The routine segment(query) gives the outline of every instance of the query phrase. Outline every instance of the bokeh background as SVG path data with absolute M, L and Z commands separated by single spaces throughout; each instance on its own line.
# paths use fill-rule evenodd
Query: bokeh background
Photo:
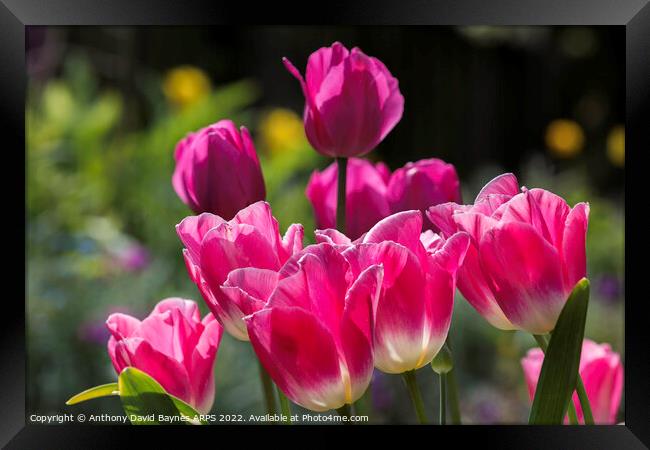
M 465 201 L 471 201 L 484 183 L 503 171 L 515 172 L 523 185 L 553 190 L 574 203 L 587 200 L 591 206 L 588 240 L 588 271 L 593 286 L 586 335 L 594 340 L 608 342 L 623 355 L 624 249 L 624 30 L 620 27 L 477 27 L 210 27 L 27 27 L 28 96 L 26 106 L 27 148 L 27 257 L 28 409 L 30 414 L 59 412 L 122 413 L 119 399 L 109 397 L 66 408 L 65 400 L 83 389 L 116 379 L 105 349 L 108 335 L 103 322 L 111 312 L 122 311 L 143 318 L 158 300 L 171 296 L 194 298 L 207 311 L 186 272 L 174 226 L 190 213 L 171 188 L 175 142 L 191 131 L 226 117 L 251 129 L 262 163 L 270 203 L 283 231 L 292 221 L 305 224 L 307 242 L 313 242 L 313 218 L 304 191 L 310 172 L 331 163 L 308 147 L 300 118 L 303 100 L 297 81 L 285 71 L 280 59 L 286 55 L 302 70 L 311 51 L 338 40 L 380 58 L 398 79 L 406 102 L 403 120 L 369 158 L 385 161 L 392 169 L 419 158 L 438 157 L 457 165 Z M 519 360 L 534 343 L 530 335 L 493 329 L 458 295 L 451 329 L 464 423 L 526 423 L 529 403 Z M 216 365 L 216 412 L 249 414 L 264 412 L 256 361 L 250 346 L 224 335 Z M 416 421 L 402 379 L 376 372 L 372 387 L 360 402 L 358 413 L 369 413 L 372 423 L 403 423 Z M 437 379 L 427 367 L 417 372 L 430 418 L 437 409 Z

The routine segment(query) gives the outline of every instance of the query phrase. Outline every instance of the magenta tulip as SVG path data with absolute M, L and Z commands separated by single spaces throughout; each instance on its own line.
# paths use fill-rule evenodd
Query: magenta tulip
M 134 367 L 146 373 L 158 382 L 169 393 L 191 405 L 198 411 L 205 414 L 209 412 L 213 404 L 215 392 L 213 368 L 223 329 L 210 313 L 202 321 L 198 307 L 194 301 L 177 298 L 168 298 L 158 303 L 148 317 L 141 321 L 129 315 L 118 313 L 111 314 L 107 319 L 106 324 L 111 334 L 108 343 L 108 351 L 114 367 L 118 375 L 126 366 Z
M 416 209 L 425 214 L 429 207 L 443 203 L 452 202 L 461 203 L 460 183 L 455 167 L 439 159 L 431 158 L 408 163 L 403 167 L 398 169 L 392 174 L 387 189 L 387 196 L 390 207 L 392 213 Z M 427 218 L 425 224 L 426 228 L 438 231 Z
M 173 186 L 178 196 L 197 214 L 208 212 L 230 220 L 239 210 L 259 200 L 264 200 L 266 195 L 264 181 L 259 162 L 253 142 L 246 128 L 242 127 L 239 131 L 231 120 L 222 120 L 214 124 L 190 134 L 178 143 L 174 155 L 176 165 L 172 180 Z
M 305 98 L 304 121 L 306 136 L 313 147 L 322 154 L 333 157 L 348 157 L 364 155 L 374 149 L 398 123 L 403 113 L 404 99 L 398 88 L 398 80 L 394 78 L 382 62 L 376 58 L 367 56 L 359 48 L 354 48 L 350 51 L 337 41 L 330 47 L 324 47 L 311 54 L 308 60 L 305 77 L 285 57 L 283 61 L 286 68 L 300 83 Z
M 391 173 L 386 165 L 380 162 L 374 165 L 366 160 L 351 157 L 348 162 L 346 192 L 346 235 L 355 240 L 379 221 L 390 214 L 386 186 Z M 336 222 L 337 194 L 338 190 L 337 179 L 338 169 L 337 164 L 333 163 L 321 172 L 314 171 L 309 180 L 306 190 L 306 195 L 312 206 L 317 227 L 322 229 L 335 228 Z
M 373 370 L 372 319 L 373 304 L 377 301 L 383 273 L 381 266 L 373 265 L 358 274 L 352 274 L 350 263 L 330 244 L 320 244 L 308 247 L 290 259 L 280 272 L 280 279 L 265 308 L 245 317 L 251 343 L 261 363 L 281 390 L 295 403 L 314 411 L 323 411 L 351 404 L 362 396 L 369 384 Z
M 377 223 L 359 242 L 347 246 L 342 253 L 349 262 L 355 276 L 373 265 L 383 265 L 384 275 L 381 292 L 375 311 L 374 345 L 375 351 L 375 366 L 383 372 L 392 373 L 401 373 L 419 368 L 431 362 L 445 342 L 451 321 L 456 280 L 456 273 L 469 244 L 469 237 L 464 233 L 457 233 L 445 240 L 431 232 L 421 235 L 422 215 L 420 211 L 405 211 L 390 216 Z M 340 243 L 337 248 L 345 248 L 343 241 L 331 233 L 330 238 L 337 238 Z M 324 239 L 325 235 L 321 233 L 319 238 Z
M 562 198 L 546 190 L 522 188 L 520 193 L 516 178 L 511 174 L 504 174 L 494 179 L 481 190 L 473 205 L 441 204 L 428 209 L 428 218 L 447 235 L 460 230 L 465 231 L 471 236 L 471 244 L 459 273 L 458 287 L 466 299 L 493 325 L 502 329 L 520 329 L 535 334 L 544 334 L 553 330 L 559 314 L 575 284 L 586 275 L 585 245 L 589 210 L 588 203 L 579 203 L 571 209 Z
M 273 217 L 269 203 L 259 201 L 239 211 L 232 220 L 226 221 L 221 217 L 207 213 L 186 218 L 176 227 L 178 235 L 185 246 L 183 253 L 189 274 L 216 318 L 232 336 L 241 340 L 248 340 L 246 328 L 241 318 L 259 309 L 267 300 L 277 281 L 277 273 L 290 256 L 302 249 L 303 225 L 291 224 L 284 237 L 280 237 L 278 221 Z
M 582 348 L 579 369 L 591 407 L 595 424 L 615 424 L 618 410 L 621 402 L 623 383 L 623 368 L 619 354 L 613 351 L 609 344 L 598 344 L 585 338 Z M 544 358 L 543 350 L 533 347 L 521 361 L 530 397 L 531 401 L 534 396 Z M 579 422 L 584 424 L 584 417 L 578 396 L 574 392 L 573 399 Z

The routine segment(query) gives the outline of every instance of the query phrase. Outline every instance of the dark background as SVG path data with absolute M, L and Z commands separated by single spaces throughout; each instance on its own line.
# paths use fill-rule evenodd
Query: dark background
M 479 166 L 498 161 L 505 170 L 516 172 L 530 154 L 543 148 L 545 128 L 551 120 L 561 117 L 571 118 L 581 124 L 590 143 L 601 148 L 610 126 L 624 122 L 625 102 L 625 35 L 623 26 L 577 27 L 375 27 L 240 27 L 220 26 L 216 27 L 70 27 L 50 29 L 57 35 L 59 58 L 82 50 L 87 54 L 103 84 L 116 87 L 130 96 L 124 126 L 135 129 L 147 124 L 151 114 L 138 88 L 141 69 L 163 72 L 171 67 L 188 64 L 198 66 L 208 73 L 215 84 L 231 82 L 245 77 L 255 79 L 262 89 L 256 105 L 279 105 L 302 111 L 303 98 L 295 80 L 284 69 L 280 58 L 287 56 L 303 71 L 309 54 L 317 48 L 339 40 L 349 47 L 358 46 L 367 54 L 379 56 L 400 82 L 400 88 L 406 99 L 404 117 L 377 150 L 392 169 L 431 153 L 456 165 L 461 174 L 470 173 Z M 601 190 L 609 191 L 622 188 L 623 172 L 610 167 L 602 150 L 579 160 L 579 164 L 587 164 L 593 183 Z M 34 76 L 50 76 L 61 71 L 61 59 L 54 59 Z M 28 46 L 42 43 L 43 27 L 30 27 Z M 554 160 L 560 166 L 572 163 Z

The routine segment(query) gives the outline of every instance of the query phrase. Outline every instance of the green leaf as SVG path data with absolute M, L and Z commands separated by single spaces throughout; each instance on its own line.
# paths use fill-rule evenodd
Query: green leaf
M 587 312 L 589 296 L 589 281 L 584 277 L 575 286 L 560 314 L 555 328 L 551 336 L 542 367 L 529 419 L 529 424 L 561 424 L 566 413 L 573 393 L 576 387 L 577 378 Z
M 115 395 L 119 395 L 118 384 L 116 383 L 109 383 L 90 388 L 80 393 L 75 395 L 66 401 L 66 405 L 72 405 L 86 401 L 91 399 Z
M 179 424 L 183 425 L 198 424 L 205 424 L 205 421 L 200 420 L 200 414 L 189 405 L 166 392 L 159 383 L 145 373 L 132 367 L 127 367 L 120 373 L 118 381 L 120 396 L 124 410 L 132 424 L 138 425 L 153 424 Z M 168 421 L 169 417 L 182 417 L 186 420 Z

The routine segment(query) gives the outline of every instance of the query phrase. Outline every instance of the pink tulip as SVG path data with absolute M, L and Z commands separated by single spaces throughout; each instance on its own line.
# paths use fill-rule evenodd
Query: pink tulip
M 408 163 L 403 167 L 398 169 L 392 174 L 387 190 L 387 196 L 390 207 L 392 213 L 417 209 L 424 214 L 429 207 L 448 202 L 461 202 L 460 182 L 454 166 L 439 159 L 431 158 Z M 432 223 L 427 219 L 425 224 L 426 228 L 432 228 Z M 433 231 L 439 231 L 434 226 Z
M 374 165 L 366 160 L 351 157 L 348 162 L 346 192 L 346 234 L 354 240 L 367 231 L 380 220 L 390 214 L 389 206 L 386 195 L 386 186 L 391 173 L 386 165 L 380 162 Z M 337 177 L 338 171 L 337 164 L 333 163 L 321 172 L 315 170 L 311 176 L 306 189 L 306 195 L 312 206 L 316 221 L 316 226 L 321 229 L 334 228 L 336 223 L 337 194 L 338 190 Z
M 304 121 L 306 136 L 313 147 L 322 154 L 333 157 L 347 157 L 364 155 L 374 149 L 394 127 L 400 121 L 403 111 L 404 99 L 398 88 L 398 80 L 394 78 L 382 62 L 376 58 L 367 56 L 359 48 L 353 48 L 351 52 L 339 42 L 335 42 L 331 47 L 324 47 L 311 54 L 308 60 L 305 77 L 285 57 L 283 60 L 285 67 L 300 83 L 305 98 Z
M 330 244 L 320 244 L 308 247 L 290 259 L 280 272 L 280 279 L 265 308 L 245 317 L 251 343 L 261 363 L 281 390 L 295 403 L 314 411 L 333 409 L 352 403 L 362 396 L 369 384 L 373 370 L 372 323 L 372 312 L 379 293 L 383 272 L 381 266 L 373 265 L 354 275 L 346 259 Z
M 108 343 L 108 351 L 114 367 L 118 374 L 127 366 L 134 367 L 146 373 L 157 381 L 170 394 L 181 399 L 202 413 L 208 413 L 212 406 L 215 394 L 213 368 L 223 329 L 210 313 L 201 321 L 199 309 L 194 301 L 177 298 L 169 298 L 159 302 L 149 316 L 141 321 L 127 314 L 113 313 L 108 317 L 106 324 L 111 334 Z
M 339 247 L 350 264 L 353 274 L 357 274 L 374 265 L 383 265 L 384 275 L 381 292 L 375 311 L 374 347 L 375 351 L 375 366 L 385 373 L 401 373 L 419 368 L 429 363 L 439 351 L 445 341 L 450 327 L 457 270 L 469 245 L 469 237 L 464 233 L 457 233 L 445 240 L 431 232 L 421 235 L 422 215 L 420 211 L 406 211 L 389 216 L 378 223 L 358 242 L 346 246 L 339 237 Z M 324 239 L 325 235 L 320 233 L 319 239 Z
M 595 424 L 615 424 L 618 410 L 621 402 L 623 382 L 623 369 L 619 354 L 611 350 L 610 344 L 598 344 L 585 338 L 582 348 L 579 369 L 591 407 L 594 418 Z M 543 351 L 537 347 L 529 350 L 525 358 L 521 361 L 531 401 L 534 396 L 544 357 Z M 584 417 L 578 396 L 574 392 L 573 399 L 579 422 L 584 424 Z
M 231 120 L 222 120 L 214 124 L 190 134 L 178 143 L 174 155 L 176 165 L 172 180 L 173 186 L 177 194 L 196 214 L 208 212 L 230 219 L 241 209 L 259 200 L 264 200 L 266 196 L 264 182 L 259 162 L 253 142 L 246 128 L 242 126 L 239 131 Z
M 248 340 L 246 328 L 241 318 L 259 309 L 267 300 L 277 281 L 277 273 L 290 256 L 302 249 L 303 229 L 301 224 L 291 224 L 284 237 L 280 237 L 278 221 L 273 217 L 269 203 L 259 201 L 239 211 L 232 220 L 226 221 L 218 216 L 207 213 L 186 218 L 176 227 L 178 235 L 185 246 L 183 253 L 189 274 L 216 318 L 232 336 L 241 340 Z
M 542 189 L 520 189 L 513 174 L 504 174 L 489 182 L 478 195 L 473 205 L 443 204 L 431 207 L 427 213 L 430 219 L 446 236 L 459 230 L 467 232 L 471 238 L 471 244 L 459 273 L 458 285 L 461 292 L 480 314 L 495 326 L 502 329 L 520 329 L 536 334 L 548 333 L 554 328 L 559 314 L 575 284 L 586 275 L 585 244 L 589 210 L 588 203 L 578 203 L 572 210 L 561 197 Z

